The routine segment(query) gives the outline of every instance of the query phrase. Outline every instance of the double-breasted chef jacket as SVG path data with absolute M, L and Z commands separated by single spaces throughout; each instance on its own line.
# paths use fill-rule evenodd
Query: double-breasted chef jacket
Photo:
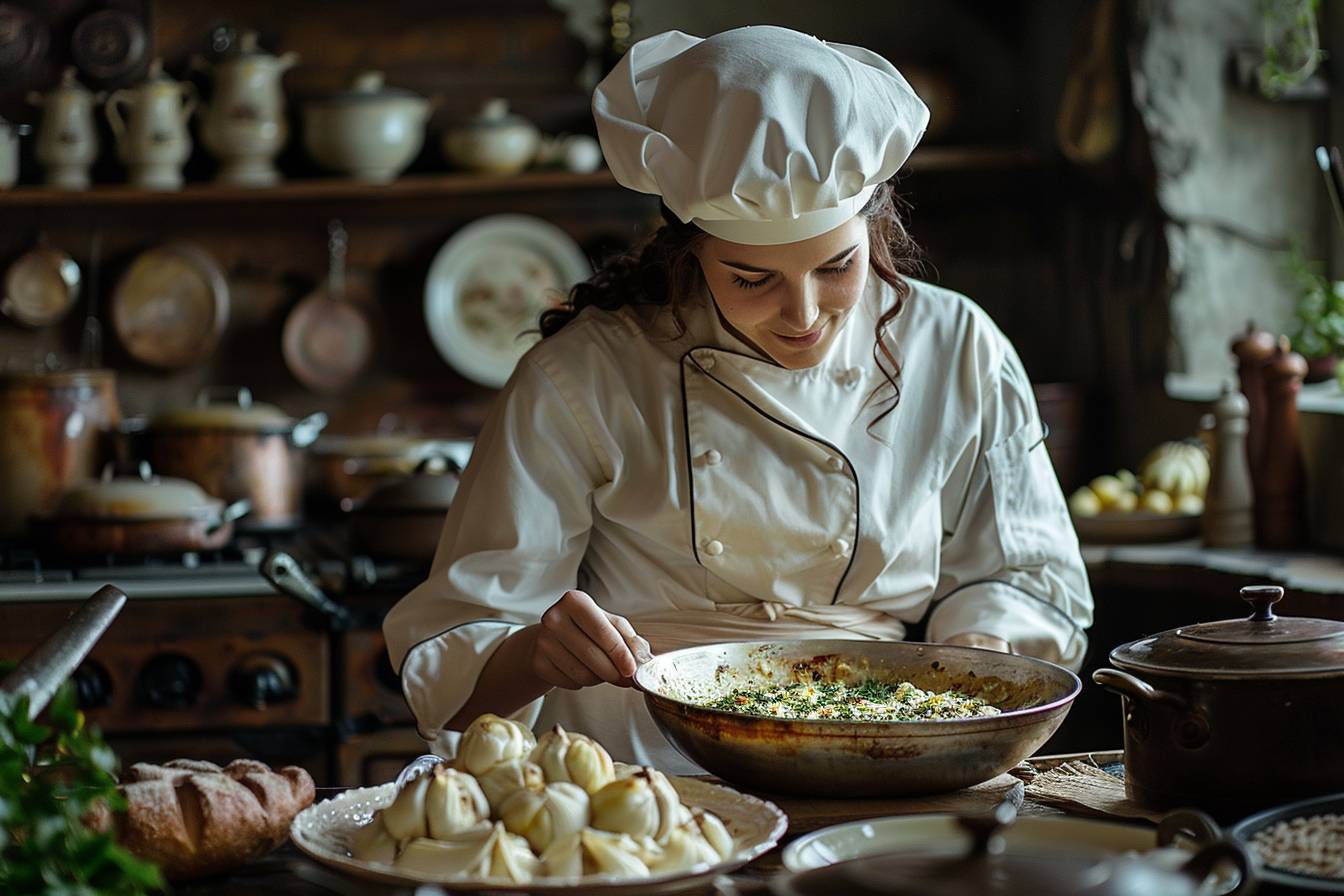
M 874 362 L 874 321 L 896 301 L 892 287 L 870 273 L 865 291 L 821 365 L 785 370 L 726 330 L 707 295 L 683 306 L 684 333 L 677 335 L 667 308 L 589 309 L 526 353 L 492 407 L 449 512 L 429 578 L 396 605 L 383 624 L 389 650 L 422 735 L 447 756 L 457 736 L 441 729 L 471 695 L 482 666 L 505 638 L 538 617 L 568 589 L 581 588 L 606 610 L 623 615 L 660 651 L 696 643 L 805 637 L 902 638 L 907 624 L 926 618 L 929 641 L 971 631 L 1003 636 L 1017 651 L 1078 668 L 1085 650 L 1093 600 L 1066 505 L 1047 453 L 1032 389 L 1015 351 L 989 317 L 965 296 L 917 281 L 886 337 L 901 366 L 899 403 L 874 424 L 893 393 Z M 681 773 L 697 770 L 658 734 L 638 692 L 605 684 L 577 691 L 554 690 L 514 716 L 541 729 L 555 723 L 595 737 L 617 758 Z

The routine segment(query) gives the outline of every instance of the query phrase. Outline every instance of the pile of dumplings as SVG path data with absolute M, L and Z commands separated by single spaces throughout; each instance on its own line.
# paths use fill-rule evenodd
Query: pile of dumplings
M 478 718 L 464 731 L 456 758 L 407 783 L 391 803 L 354 834 L 350 852 L 357 858 L 443 879 L 489 879 L 525 885 L 536 878 L 575 879 L 592 875 L 635 879 L 690 870 L 719 863 L 734 854 L 734 841 L 721 820 L 708 811 L 683 805 L 668 777 L 653 768 L 614 763 L 605 749 L 591 738 L 556 727 L 538 739 L 521 723 L 488 714 Z

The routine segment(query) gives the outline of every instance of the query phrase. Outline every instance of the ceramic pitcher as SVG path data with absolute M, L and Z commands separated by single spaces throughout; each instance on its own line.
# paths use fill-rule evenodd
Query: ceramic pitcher
M 244 186 L 267 186 L 277 182 L 280 177 L 273 161 L 284 145 L 288 135 L 281 81 L 283 74 L 298 62 L 299 56 L 292 51 L 278 56 L 259 51 L 256 32 L 245 32 L 240 36 L 237 53 L 215 65 L 211 71 L 212 97 L 202 108 L 200 134 L 203 145 L 220 161 L 217 181 Z
M 59 189 L 86 190 L 90 184 L 89 170 L 98 153 L 99 143 L 93 117 L 93 107 L 99 97 L 78 82 L 73 66 L 65 69 L 60 84 L 45 94 L 33 92 L 28 95 L 29 102 L 43 108 L 34 154 L 44 169 L 46 184 Z
M 182 167 L 190 154 L 192 144 L 186 123 L 196 105 L 195 87 L 189 82 L 178 82 L 163 72 L 161 60 L 155 60 L 150 69 L 147 80 L 138 86 L 113 92 L 106 103 L 106 114 L 117 141 L 118 156 L 128 168 L 130 183 L 146 189 L 175 190 L 183 186 Z

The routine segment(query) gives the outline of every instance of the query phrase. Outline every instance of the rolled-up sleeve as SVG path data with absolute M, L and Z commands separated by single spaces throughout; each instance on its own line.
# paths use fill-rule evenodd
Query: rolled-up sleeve
M 481 431 L 448 513 L 428 580 L 401 599 L 385 618 L 383 629 L 393 666 L 400 671 L 402 690 L 422 736 L 431 742 L 442 741 L 444 724 L 463 707 L 488 659 L 509 635 L 533 622 L 568 589 L 574 588 L 592 524 L 592 492 L 604 479 L 603 466 L 586 430 L 546 373 L 526 356 L 496 401 Z M 533 722 L 541 706 L 538 700 L 515 715 L 525 722 Z
M 979 632 L 1007 639 L 1016 651 L 1078 669 L 1088 646 L 1085 631 L 1092 621 L 1093 602 L 1087 575 L 1067 506 L 1044 443 L 1045 435 L 1031 387 L 1018 357 L 1004 341 L 999 363 L 983 382 L 978 401 L 981 426 L 957 454 L 943 491 L 944 530 L 939 580 L 927 626 L 928 640 L 941 641 L 963 632 Z

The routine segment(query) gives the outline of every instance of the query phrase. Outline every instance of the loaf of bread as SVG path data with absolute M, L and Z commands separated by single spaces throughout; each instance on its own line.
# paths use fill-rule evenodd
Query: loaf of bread
M 274 771 L 262 762 L 239 759 L 222 768 L 206 761 L 174 760 L 163 765 L 133 764 L 119 787 L 128 804 L 128 810 L 113 817 L 119 842 L 134 854 L 158 865 L 168 880 L 181 881 L 229 871 L 280 846 L 286 840 L 293 817 L 314 799 L 314 782 L 303 768 L 287 767 Z

